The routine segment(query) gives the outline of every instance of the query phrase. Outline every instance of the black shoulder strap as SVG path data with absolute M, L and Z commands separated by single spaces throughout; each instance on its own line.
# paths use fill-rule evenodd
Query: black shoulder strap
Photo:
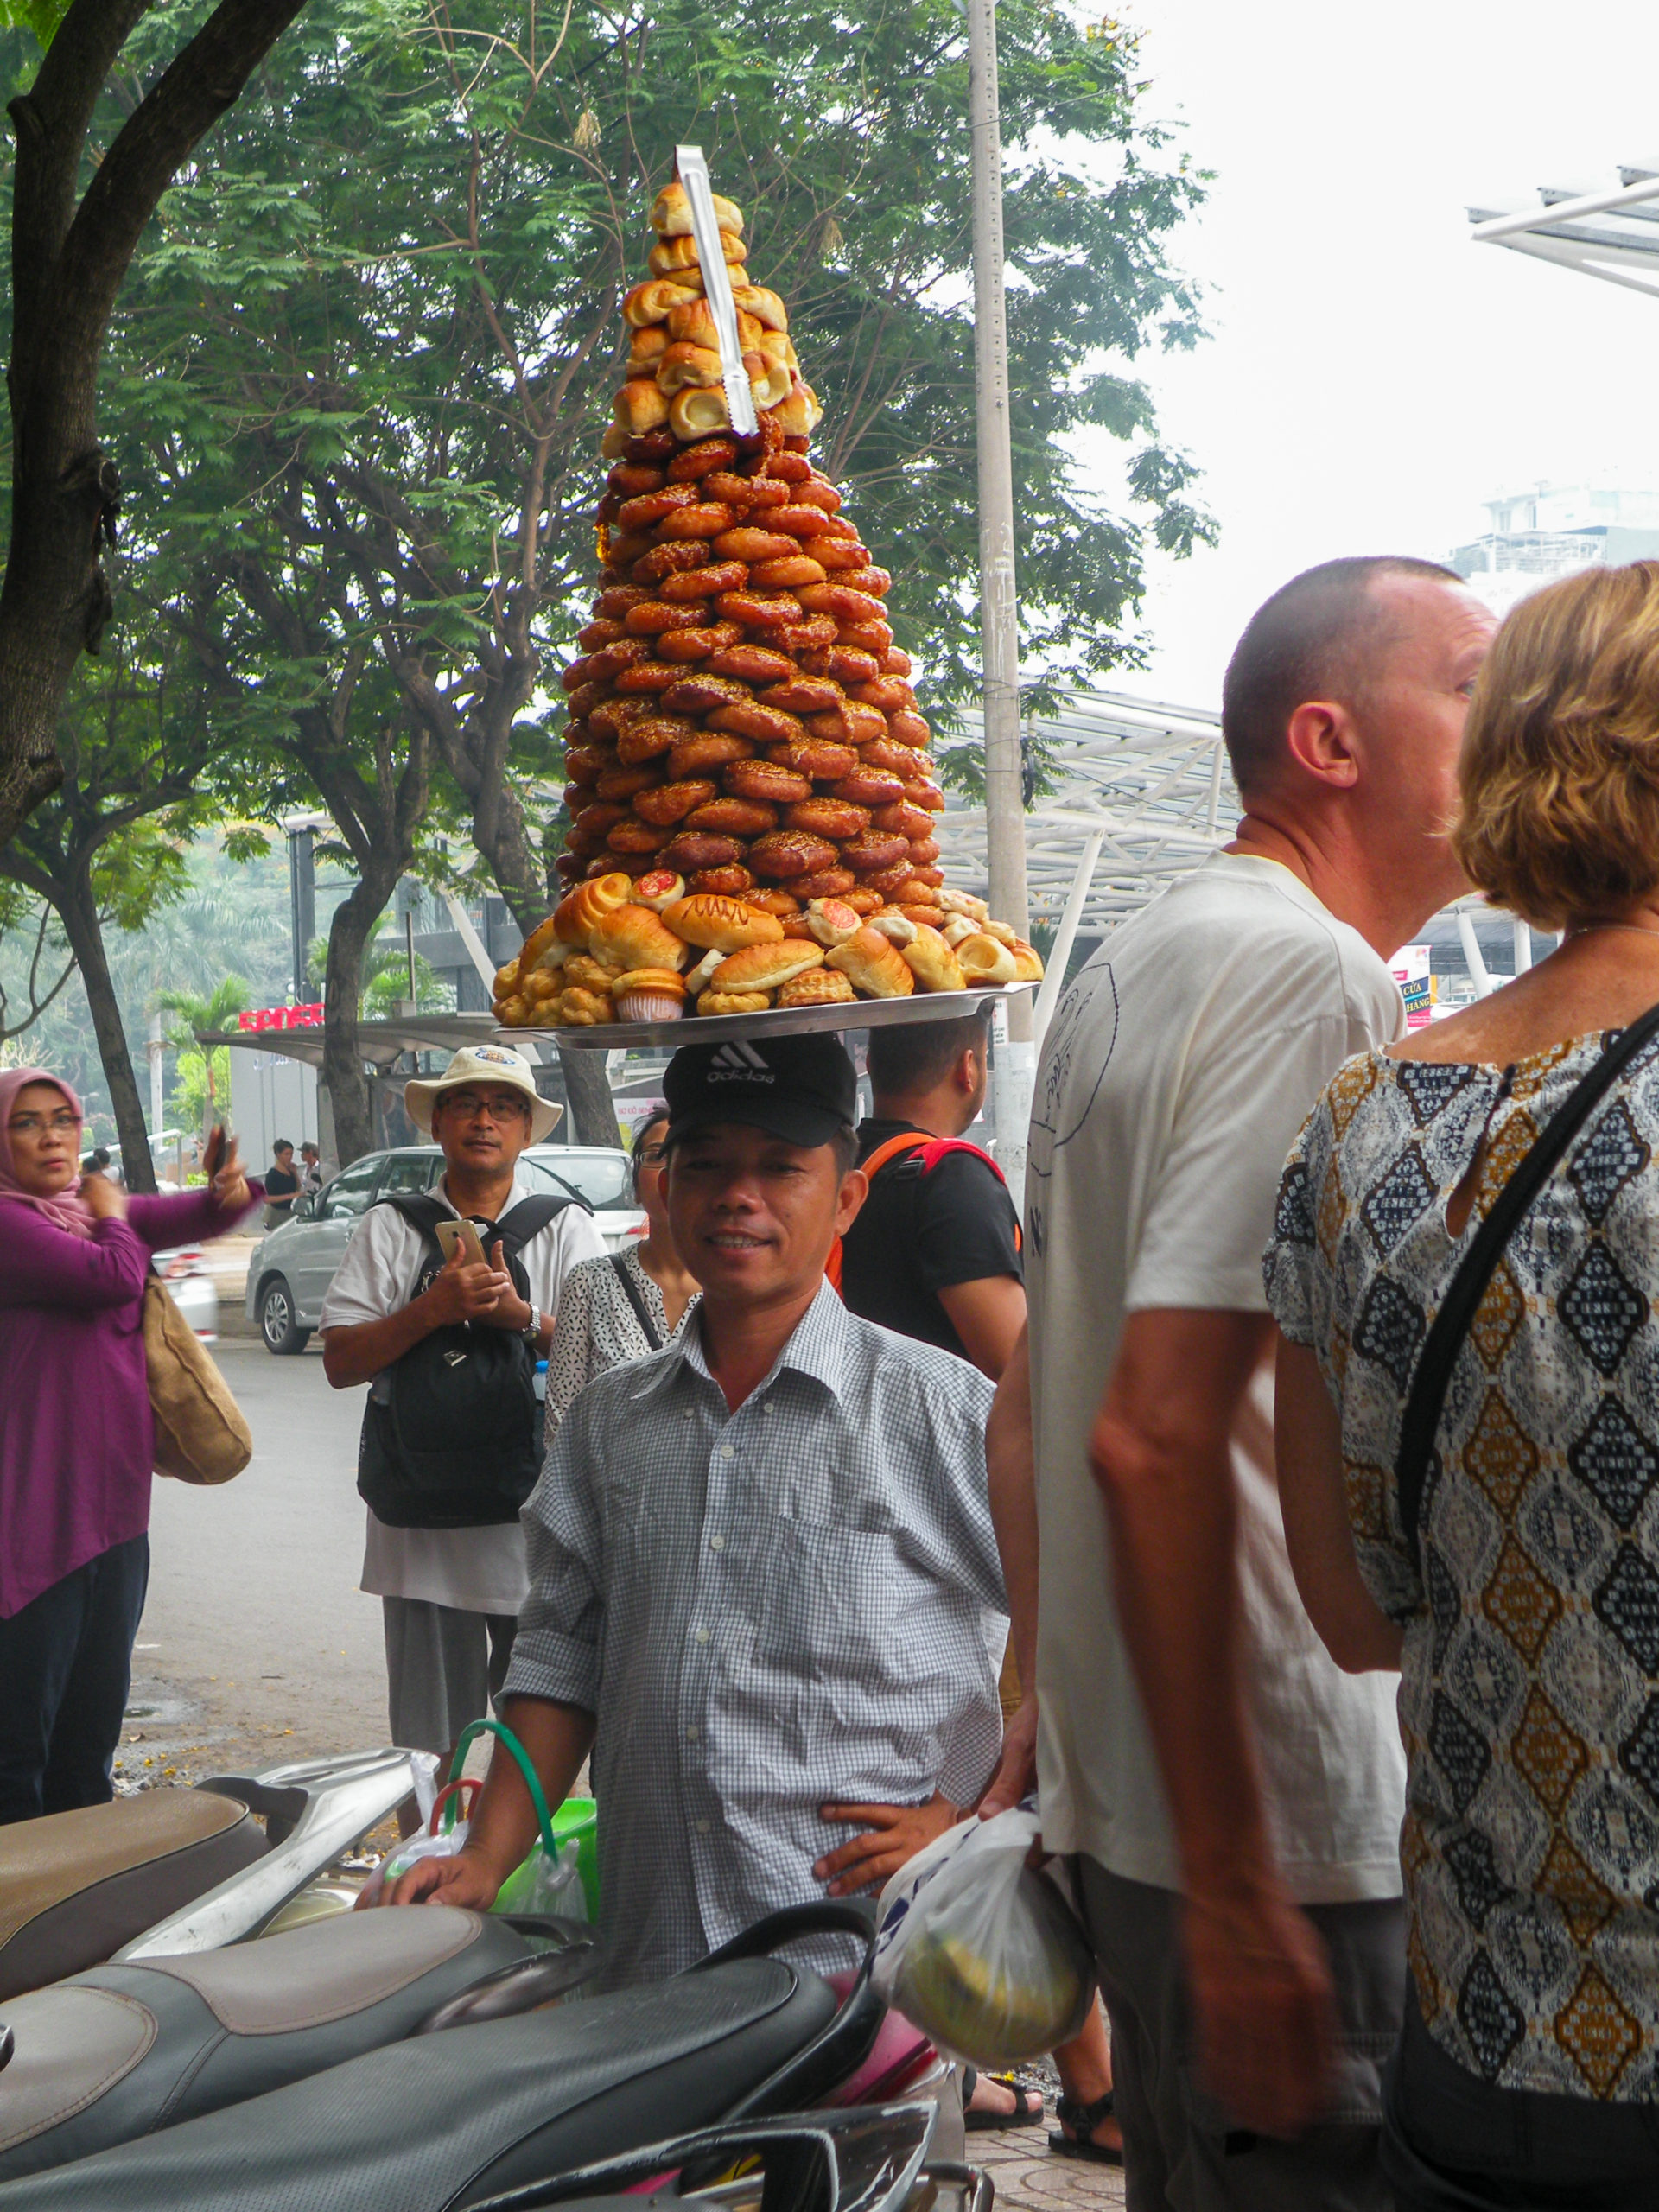
M 1522 1219 L 1591 1113 L 1626 1066 L 1659 1032 L 1659 1005 L 1623 1031 L 1589 1069 L 1503 1187 L 1453 1276 L 1421 1354 L 1402 1417 L 1395 1468 L 1400 1517 L 1412 1554 L 1419 1554 L 1419 1525 L 1427 1471 L 1452 1367 L 1497 1262 Z
M 436 1225 L 442 1220 L 453 1218 L 450 1210 L 430 1193 L 396 1192 L 384 1193 L 372 1203 L 378 1205 L 389 1205 L 404 1215 L 422 1235 L 425 1243 L 442 1261 L 443 1255 L 436 1236 Z
M 611 1263 L 620 1285 L 632 1308 L 652 1351 L 656 1352 L 663 1348 L 664 1340 L 627 1266 L 626 1254 L 618 1253 L 611 1255 Z
M 489 1243 L 499 1238 L 503 1243 L 509 1256 L 513 1256 L 576 1200 L 549 1194 L 538 1194 L 526 1198 L 495 1222 Z

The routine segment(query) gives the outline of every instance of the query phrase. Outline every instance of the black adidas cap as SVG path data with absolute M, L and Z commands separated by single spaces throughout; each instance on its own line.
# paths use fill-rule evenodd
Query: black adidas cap
M 852 1062 L 843 1047 L 829 1033 L 687 1046 L 673 1055 L 663 1085 L 670 1117 L 670 1141 L 722 1122 L 756 1127 L 803 1148 L 826 1145 L 856 1120 L 856 1077 Z

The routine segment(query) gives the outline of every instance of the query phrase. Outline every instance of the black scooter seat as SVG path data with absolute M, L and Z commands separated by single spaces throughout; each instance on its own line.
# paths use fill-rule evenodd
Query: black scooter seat
M 275 2089 L 409 2035 L 437 2005 L 529 1955 L 530 1945 L 505 1920 L 444 1907 L 343 1916 L 257 1942 L 124 1967 L 109 1963 L 7 2004 L 3 2020 L 13 2034 L 14 2056 L 0 2076 L 0 2182 L 52 2168 Z
M 836 1998 L 817 1975 L 766 1956 L 735 1958 L 676 1980 L 397 2043 L 271 2093 L 0 2187 L 0 2212 L 451 2212 L 523 2183 L 715 2123 L 812 2044 L 836 2014 Z

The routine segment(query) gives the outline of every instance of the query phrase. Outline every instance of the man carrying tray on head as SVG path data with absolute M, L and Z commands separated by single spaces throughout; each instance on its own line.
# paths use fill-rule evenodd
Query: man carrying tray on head
M 665 1975 L 687 1967 L 768 1910 L 823 1896 L 823 1803 L 975 1802 L 1001 1740 L 995 1669 L 981 1612 L 1007 1609 L 987 1498 L 984 1437 L 991 1385 L 961 1360 L 851 1317 L 823 1277 L 826 1259 L 866 1192 L 855 1158 L 854 1069 L 832 1038 L 741 1039 L 680 1051 L 668 1070 L 668 1208 L 677 1249 L 704 1287 L 696 1319 L 659 1354 L 597 1378 L 572 1404 L 524 1515 L 532 1591 L 522 1615 L 503 1709 L 556 1802 L 569 1791 L 594 1741 L 602 1906 L 613 1984 Z M 494 1760 L 463 1852 L 410 1868 L 390 1897 L 486 1906 L 535 1840 L 536 1818 L 515 1764 Z

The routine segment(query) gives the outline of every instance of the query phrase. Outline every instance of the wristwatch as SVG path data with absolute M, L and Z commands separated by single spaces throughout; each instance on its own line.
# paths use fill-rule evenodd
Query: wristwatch
M 539 1311 L 532 1303 L 530 1307 L 529 1319 L 520 1332 L 524 1339 L 534 1348 L 538 1343 L 543 1318 Z

